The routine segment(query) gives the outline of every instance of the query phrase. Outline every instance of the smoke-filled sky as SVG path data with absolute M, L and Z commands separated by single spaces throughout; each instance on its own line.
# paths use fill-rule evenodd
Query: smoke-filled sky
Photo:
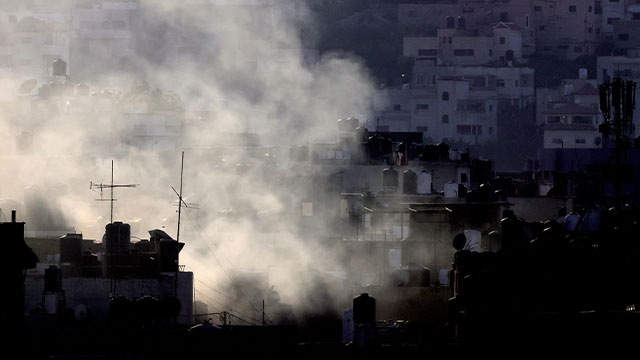
M 362 63 L 348 54 L 320 54 L 314 62 L 314 53 L 302 48 L 299 36 L 300 24 L 313 25 L 313 18 L 299 1 L 140 1 L 133 43 L 135 49 L 122 62 L 88 53 L 92 65 L 89 72 L 70 62 L 70 82 L 85 82 L 95 94 L 81 99 L 65 94 L 40 101 L 37 96 L 18 96 L 17 88 L 28 76 L 14 72 L 3 84 L 2 94 L 15 94 L 14 100 L 4 102 L 0 127 L 2 139 L 0 205 L 6 215 L 10 207 L 20 209 L 19 220 L 27 221 L 26 230 L 70 227 L 90 238 L 101 239 L 109 217 L 109 202 L 96 202 L 100 191 L 88 189 L 90 182 L 110 182 L 111 160 L 115 160 L 115 184 L 138 184 L 136 188 L 116 189 L 114 219 L 132 223 L 132 235 L 148 239 L 147 229 L 161 228 L 175 236 L 177 218 L 173 188 L 179 189 L 181 150 L 185 150 L 184 194 L 186 202 L 199 204 L 184 211 L 180 240 L 186 243 L 180 260 L 196 273 L 196 287 L 216 311 L 229 301 L 215 291 L 224 289 L 234 270 L 266 270 L 284 302 L 294 302 L 300 292 L 309 290 L 313 269 L 323 264 L 332 269 L 330 262 L 315 256 L 314 241 L 324 234 L 308 233 L 302 239 L 292 221 L 296 209 L 285 182 L 279 181 L 287 172 L 288 146 L 335 139 L 336 118 L 368 115 L 372 85 Z M 174 146 L 163 150 L 127 141 L 135 126 L 126 123 L 136 116 L 132 114 L 149 112 L 173 119 L 183 135 Z M 276 148 L 242 147 L 244 139 L 233 134 L 249 132 L 259 135 L 260 144 Z M 171 110 L 177 97 L 180 110 Z M 101 196 L 107 200 L 110 193 L 106 190 Z M 84 76 L 74 77 L 74 70 Z

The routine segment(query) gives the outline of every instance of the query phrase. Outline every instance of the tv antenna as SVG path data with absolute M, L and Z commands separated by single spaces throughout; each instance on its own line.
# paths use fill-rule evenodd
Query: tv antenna
M 96 199 L 96 201 L 110 201 L 110 223 L 113 223 L 113 202 L 118 199 L 114 199 L 114 188 L 136 188 L 137 184 L 113 184 L 114 178 L 114 163 L 112 159 L 111 166 L 111 184 L 97 183 L 90 182 L 90 189 L 96 188 L 100 190 L 100 199 Z M 110 199 L 103 199 L 103 189 L 110 189 Z
M 618 208 L 622 206 L 621 179 L 621 172 L 620 168 L 621 154 L 631 148 L 631 139 L 633 135 L 633 111 L 635 107 L 636 87 L 636 82 L 629 80 L 626 81 L 619 77 L 615 77 L 611 82 L 608 81 L 599 86 L 600 106 L 601 111 L 605 121 L 599 125 L 599 130 L 604 136 L 613 140 L 615 147 L 612 155 L 615 154 L 616 160 L 615 177 L 616 199 Z

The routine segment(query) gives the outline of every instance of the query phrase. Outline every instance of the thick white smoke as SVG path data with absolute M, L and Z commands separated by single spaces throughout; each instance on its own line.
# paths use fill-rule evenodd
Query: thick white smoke
M 94 93 L 85 104 L 71 94 L 43 100 L 24 95 L 7 103 L 0 119 L 3 144 L 0 158 L 3 173 L 0 199 L 23 202 L 25 187 L 37 185 L 54 206 L 49 206 L 51 212 L 60 212 L 58 219 L 90 238 L 100 239 L 109 220 L 109 202 L 96 202 L 95 198 L 109 199 L 109 191 L 89 190 L 89 181 L 109 183 L 111 175 L 111 159 L 115 160 L 115 183 L 139 184 L 136 188 L 116 189 L 114 219 L 132 223 L 132 235 L 145 239 L 148 229 L 163 228 L 168 234 L 176 235 L 176 197 L 171 187 L 179 188 L 181 150 L 185 150 L 184 195 L 189 207 L 182 214 L 181 241 L 186 243 L 180 262 L 195 272 L 197 298 L 209 304 L 211 310 L 243 309 L 243 314 L 256 310 L 261 294 L 249 294 L 251 286 L 239 288 L 244 276 L 239 270 L 256 270 L 268 276 L 264 281 L 280 292 L 281 302 L 293 304 L 313 296 L 325 303 L 333 296 L 328 284 L 319 287 L 329 294 L 317 298 L 318 281 L 323 270 L 338 270 L 337 254 L 321 255 L 318 244 L 325 234 L 302 230 L 297 226 L 299 194 L 316 190 L 294 183 L 303 189 L 292 195 L 292 176 L 287 159 L 288 147 L 316 141 L 335 141 L 336 118 L 368 114 L 372 85 L 360 61 L 345 54 L 317 54 L 304 48 L 299 37 L 300 24 L 314 22 L 308 10 L 298 1 L 191 1 L 140 1 L 135 36 L 135 53 L 115 68 L 110 59 L 92 64 L 91 77 L 74 78 L 71 66 L 71 81 L 85 81 Z M 126 122 L 135 112 L 172 113 L 182 134 L 173 150 L 160 151 L 127 143 Z M 14 93 L 23 78 L 15 73 L 16 82 L 6 82 L 2 93 Z M 247 133 L 259 136 L 261 146 L 247 145 Z M 174 99 L 179 99 L 179 109 L 172 109 Z M 319 312 L 325 305 L 313 304 Z M 35 219 L 27 219 L 27 230 Z

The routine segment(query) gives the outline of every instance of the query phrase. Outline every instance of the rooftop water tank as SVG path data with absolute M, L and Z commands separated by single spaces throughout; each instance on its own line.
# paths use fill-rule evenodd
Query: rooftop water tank
M 53 265 L 45 269 L 45 273 L 44 290 L 46 292 L 62 292 L 62 272 L 60 267 Z
M 424 170 L 417 174 L 417 193 L 420 194 L 427 194 L 431 193 L 432 175 L 428 172 Z
M 114 222 L 106 225 L 105 237 L 106 243 L 105 245 L 107 253 L 112 254 L 125 254 L 130 252 L 130 225 L 125 223 L 119 222 Z
M 369 296 L 368 293 L 362 293 L 361 295 L 354 297 L 353 302 L 353 319 L 354 323 L 358 324 L 375 323 L 376 313 L 376 302 L 374 298 Z
M 391 167 L 383 170 L 383 189 L 390 189 L 392 190 L 397 188 L 398 186 L 398 171 L 397 171 Z
M 403 193 L 406 194 L 416 194 L 417 192 L 417 176 L 415 172 L 409 169 L 403 172 Z
M 57 59 L 53 61 L 53 76 L 66 76 L 66 62 L 61 59 Z
M 457 198 L 458 196 L 458 184 L 453 182 L 449 182 L 444 185 L 444 197 L 447 198 Z

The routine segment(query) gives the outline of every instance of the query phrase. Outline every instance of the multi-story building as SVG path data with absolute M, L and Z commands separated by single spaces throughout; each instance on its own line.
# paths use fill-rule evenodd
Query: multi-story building
M 537 51 L 543 54 L 556 56 L 560 58 L 571 60 L 583 55 L 594 55 L 599 45 L 602 28 L 602 9 L 600 1 L 588 2 L 580 2 L 573 0 L 561 0 L 557 1 L 547 0 L 534 0 L 534 15 L 536 23 L 536 44 Z
M 444 139 L 451 141 L 460 140 L 470 143 L 484 143 L 497 138 L 498 129 L 497 124 L 500 111 L 507 106 L 521 108 L 527 107 L 534 104 L 533 69 L 524 67 L 443 66 L 436 66 L 433 61 L 418 61 L 414 67 L 412 83 L 403 87 L 380 90 L 375 96 L 373 104 L 376 117 L 374 127 L 386 131 L 422 131 L 425 138 L 437 142 Z
M 79 2 L 71 9 L 71 46 L 73 50 L 71 54 L 70 65 L 73 70 L 72 77 L 77 80 L 84 81 L 94 80 L 105 72 L 116 73 L 120 70 L 127 70 L 131 65 L 136 52 L 134 38 L 138 23 L 138 0 L 129 1 L 105 0 L 96 2 Z
M 494 26 L 499 23 L 503 23 L 510 27 L 521 32 L 523 46 L 522 51 L 525 57 L 535 53 L 535 25 L 532 13 L 532 0 L 508 0 L 506 1 L 461 1 L 456 3 L 442 2 L 423 4 L 402 4 L 398 6 L 398 22 L 403 25 L 417 25 L 422 26 L 427 30 L 435 30 L 439 28 L 456 28 L 479 29 Z
M 20 11 L 21 12 L 4 11 L 0 15 L 0 75 L 5 78 L 14 78 L 19 81 L 34 79 L 41 83 L 49 83 L 53 77 L 53 60 L 58 59 L 68 62 L 70 54 L 68 25 L 64 13 L 43 13 Z
M 428 37 L 404 37 L 403 42 L 403 56 L 411 56 L 415 59 L 436 59 L 438 64 L 451 65 L 478 65 L 494 63 L 508 64 L 522 60 L 522 33 L 514 24 L 501 22 L 493 26 L 472 30 L 465 27 L 449 28 L 438 28 L 436 36 Z

